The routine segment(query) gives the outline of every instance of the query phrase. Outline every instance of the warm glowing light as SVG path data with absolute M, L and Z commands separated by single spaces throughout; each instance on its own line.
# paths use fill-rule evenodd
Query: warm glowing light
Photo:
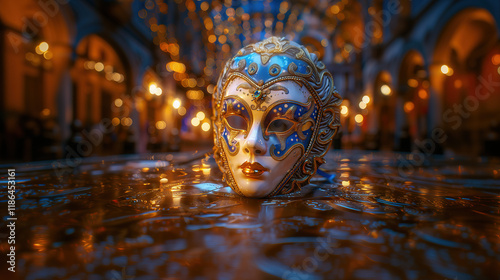
M 197 83 L 196 79 L 192 78 L 191 78 L 187 80 L 187 83 L 189 87 L 192 87 L 190 88 L 196 87 Z
M 414 107 L 415 107 L 413 102 L 409 101 L 405 103 L 404 108 L 405 112 L 408 113 L 412 111 L 413 111 Z
M 84 63 L 84 67 L 87 69 L 94 69 L 95 65 L 95 62 L 93 61 L 88 61 Z
M 497 71 L 500 76 L 500 67 L 498 67 Z
M 350 184 L 350 182 L 348 181 L 342 181 L 342 185 L 345 187 L 349 186 Z
M 340 11 L 340 9 L 338 5 L 334 5 L 330 7 L 330 11 L 334 14 L 338 14 Z
M 173 104 L 173 108 L 178 109 L 181 105 L 181 103 L 180 99 L 176 98 L 175 100 L 174 98 Z
M 369 96 L 365 95 L 364 97 L 363 95 L 362 101 L 367 104 L 371 101 L 369 100 L 371 100 Z
M 418 85 L 418 81 L 415 79 L 409 79 L 408 82 L 408 86 L 414 88 L 416 88 Z
M 121 119 L 121 124 L 124 126 L 128 126 L 132 125 L 133 122 L 131 118 L 127 117 L 125 117 Z
M 442 65 L 441 67 L 441 71 L 443 74 L 447 74 L 449 71 L 449 67 L 446 65 Z
M 218 39 L 219 43 L 223 44 L 227 41 L 227 37 L 224 35 L 220 35 Z
M 442 65 L 440 69 L 442 73 L 449 76 L 453 75 L 453 69 L 446 65 Z
M 179 115 L 184 116 L 186 113 L 186 108 L 184 107 L 180 107 L 178 110 Z
M 101 62 L 97 62 L 96 64 L 95 62 L 94 69 L 99 72 L 100 72 L 104 70 L 104 64 Z
M 204 92 L 200 90 L 188 90 L 186 94 L 186 97 L 189 99 L 195 100 L 199 100 L 203 99 L 204 95 Z M 188 81 L 188 86 L 190 86 L 189 83 Z
M 359 108 L 362 109 L 366 109 L 367 105 L 365 102 L 361 101 L 359 104 Z
M 115 126 L 119 125 L 120 123 L 120 119 L 116 117 L 112 119 L 112 125 Z
M 353 48 L 351 44 L 347 44 L 344 46 L 344 50 L 348 53 L 352 52 Z
M 152 94 L 156 94 L 156 91 L 157 87 L 156 83 L 151 83 L 149 86 L 149 92 Z
M 495 65 L 499 65 L 500 63 L 500 54 L 496 54 L 492 56 L 492 63 Z
M 191 124 L 196 127 L 197 126 L 200 124 L 200 120 L 196 117 L 191 120 Z
M 216 36 L 212 34 L 212 36 L 211 34 L 208 38 L 208 40 L 210 43 L 214 43 L 217 39 L 217 37 Z
M 213 94 L 215 89 L 215 86 L 211 84 L 210 83 L 207 87 L 207 92 L 211 94 Z
M 157 129 L 161 130 L 166 128 L 166 124 L 165 121 L 157 121 L 155 125 Z
M 36 46 L 35 51 L 38 55 L 42 55 L 44 53 L 40 50 L 39 46 Z
M 202 124 L 202 127 L 201 127 L 203 131 L 209 131 L 210 129 L 210 123 L 206 122 Z
M 183 73 L 186 71 L 186 67 L 183 63 L 172 61 L 166 64 L 166 69 L 170 72 Z
M 458 88 L 462 87 L 462 81 L 458 79 L 454 81 L 454 87 L 458 89 Z
M 381 86 L 380 90 L 382 94 L 387 96 L 391 94 L 392 90 L 391 89 L 388 85 L 385 84 Z
M 428 94 L 426 90 L 424 89 L 420 89 L 418 92 L 418 96 L 422 99 L 426 99 L 428 98 Z
M 355 117 L 355 121 L 359 124 L 362 123 L 364 118 L 363 117 L 361 114 L 357 114 Z
M 115 100 L 114 103 L 116 107 L 121 107 L 123 104 L 123 100 L 119 98 Z
M 348 113 L 348 107 L 344 105 L 342 105 L 341 108 L 341 114 L 343 115 L 347 115 Z
M 204 120 L 205 118 L 205 113 L 201 111 L 199 111 L 196 115 L 196 117 L 200 120 Z
M 44 58 L 48 60 L 52 59 L 53 55 L 53 53 L 49 51 L 48 51 L 44 53 L 43 54 Z
M 50 114 L 50 109 L 46 108 L 42 110 L 41 115 L 46 117 L 47 116 L 51 115 Z
M 161 178 L 160 181 L 161 184 L 165 184 L 168 183 L 168 179 L 166 178 Z
M 38 47 L 42 53 L 47 51 L 49 48 L 49 46 L 47 42 L 41 42 L 38 46 Z
M 124 78 L 124 76 L 122 74 L 118 73 L 116 73 L 116 72 L 112 74 L 112 78 L 115 82 L 119 83 L 123 82 Z
M 206 2 L 202 2 L 200 6 L 200 7 L 203 11 L 207 11 L 209 7 L 209 4 Z

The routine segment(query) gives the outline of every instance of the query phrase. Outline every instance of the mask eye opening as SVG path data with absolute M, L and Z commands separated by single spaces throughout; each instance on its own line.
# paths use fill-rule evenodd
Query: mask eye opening
M 243 131 L 247 130 L 248 126 L 247 120 L 243 117 L 239 115 L 234 114 L 230 115 L 224 116 L 225 123 L 232 129 L 235 130 L 239 130 Z
M 283 118 L 277 118 L 270 122 L 266 129 L 266 133 L 268 134 L 273 133 L 279 134 L 283 134 L 288 132 L 295 127 L 295 123 L 291 120 Z

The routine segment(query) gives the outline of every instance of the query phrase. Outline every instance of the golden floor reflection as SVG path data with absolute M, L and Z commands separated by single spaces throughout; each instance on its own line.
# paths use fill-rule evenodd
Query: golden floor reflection
M 31 279 L 329 279 L 334 275 L 339 279 L 495 279 L 499 274 L 500 238 L 500 184 L 496 175 L 500 167 L 500 162 L 470 159 L 459 161 L 432 157 L 425 166 L 416 166 L 411 174 L 399 171 L 400 155 L 372 153 L 331 151 L 322 170 L 337 176 L 331 184 L 319 175 L 313 178 L 312 183 L 296 193 L 267 199 L 248 199 L 237 196 L 223 183 L 221 174 L 212 158 L 189 154 L 176 154 L 136 157 L 88 159 L 74 172 L 60 179 L 39 166 L 19 168 L 19 179 L 24 181 L 18 190 L 18 276 Z M 2 243 L 2 254 L 8 248 Z

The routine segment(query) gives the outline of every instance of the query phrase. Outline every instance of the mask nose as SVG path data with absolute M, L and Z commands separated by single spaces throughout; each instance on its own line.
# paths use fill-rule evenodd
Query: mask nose
M 265 154 L 267 150 L 267 145 L 262 136 L 262 133 L 259 126 L 254 126 L 251 130 L 245 141 L 244 146 L 243 148 L 245 153 L 252 155 L 258 155 L 260 156 Z

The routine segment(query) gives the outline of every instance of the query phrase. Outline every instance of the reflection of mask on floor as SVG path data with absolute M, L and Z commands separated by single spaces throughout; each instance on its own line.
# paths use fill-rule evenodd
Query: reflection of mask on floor
M 238 194 L 249 197 L 264 197 L 288 193 L 297 190 L 309 180 L 323 161 L 323 157 L 340 125 L 339 108 L 341 98 L 334 87 L 332 76 L 314 54 L 310 54 L 306 48 L 283 38 L 272 37 L 241 49 L 235 57 L 228 61 L 220 77 L 213 97 L 215 141 L 215 157 L 227 183 Z

